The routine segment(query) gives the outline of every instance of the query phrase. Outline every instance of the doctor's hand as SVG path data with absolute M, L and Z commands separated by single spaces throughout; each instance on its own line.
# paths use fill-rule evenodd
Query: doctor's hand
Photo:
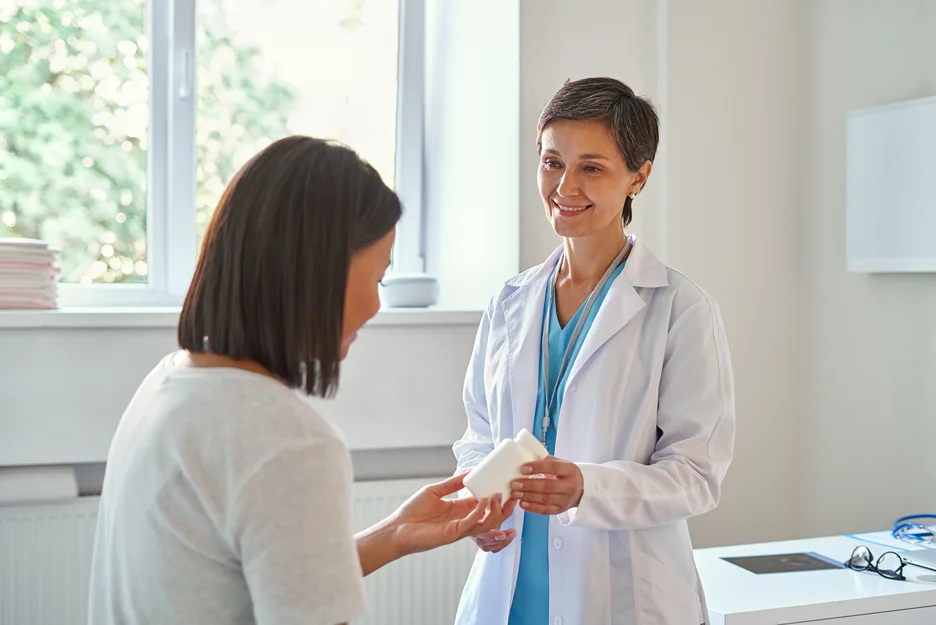
M 517 502 L 511 500 L 502 506 L 499 494 L 493 498 L 478 500 L 472 497 L 457 499 L 444 499 L 463 488 L 464 474 L 423 488 L 402 505 L 390 518 L 394 531 L 398 548 L 405 554 L 421 552 L 455 542 L 463 538 L 481 535 L 497 529 L 513 512 Z
M 544 475 L 542 478 L 527 478 L 511 482 L 512 498 L 519 499 L 522 510 L 543 515 L 557 515 L 579 505 L 584 490 L 584 477 L 579 467 L 574 463 L 550 456 L 543 460 L 523 465 L 522 472 L 526 475 Z
M 496 553 L 500 552 L 510 544 L 516 536 L 516 532 L 513 528 L 503 531 L 495 529 L 480 535 L 471 538 L 481 550 L 485 552 Z M 514 504 L 516 500 L 511 500 Z

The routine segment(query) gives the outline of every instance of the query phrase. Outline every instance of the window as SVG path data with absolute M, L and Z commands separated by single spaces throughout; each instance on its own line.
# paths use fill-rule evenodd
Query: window
M 0 235 L 47 239 L 60 248 L 64 282 L 146 282 L 148 271 L 146 260 L 146 164 L 149 100 L 147 69 L 148 36 L 145 29 L 146 7 L 144 1 L 122 1 L 109 10 L 109 1 L 31 2 L 18 0 L 0 4 Z
M 11 0 L 0 6 L 0 236 L 42 237 L 61 250 L 63 305 L 156 305 L 180 303 L 192 275 L 198 246 L 224 186 L 249 157 L 278 137 L 306 133 L 341 140 L 361 152 L 399 192 L 407 208 L 395 255 L 395 269 L 421 272 L 422 111 L 424 0 L 254 0 Z

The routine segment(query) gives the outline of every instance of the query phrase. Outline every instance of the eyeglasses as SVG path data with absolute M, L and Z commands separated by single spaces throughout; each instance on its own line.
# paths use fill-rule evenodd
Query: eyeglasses
M 868 547 L 862 545 L 854 549 L 850 558 L 844 563 L 848 568 L 859 572 L 872 571 L 887 579 L 901 581 L 906 581 L 903 571 L 906 564 L 898 553 L 891 551 L 885 552 L 875 562 L 874 557 Z

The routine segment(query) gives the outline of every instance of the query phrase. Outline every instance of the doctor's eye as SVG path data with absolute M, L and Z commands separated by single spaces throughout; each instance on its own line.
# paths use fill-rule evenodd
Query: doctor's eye
M 545 169 L 556 169 L 561 168 L 561 164 L 559 161 L 552 159 L 548 159 L 542 162 Z

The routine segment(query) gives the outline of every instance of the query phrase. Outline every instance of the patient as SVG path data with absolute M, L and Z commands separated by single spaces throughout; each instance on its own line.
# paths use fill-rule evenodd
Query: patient
M 350 517 L 351 461 L 340 433 L 303 400 L 303 395 L 331 396 L 338 387 L 340 366 L 361 327 L 379 311 L 377 287 L 388 266 L 401 204 L 374 169 L 346 147 L 307 137 L 291 137 L 272 144 L 246 164 L 227 187 L 213 217 L 180 318 L 178 336 L 182 351 L 167 356 L 145 379 L 123 414 L 109 453 L 94 550 L 88 619 L 92 625 L 170 623 L 335 625 L 361 617 L 365 611 L 362 577 L 392 560 L 495 529 L 513 512 L 513 503 L 471 499 L 443 500 L 463 487 L 460 476 L 421 490 L 386 520 L 354 537 Z

